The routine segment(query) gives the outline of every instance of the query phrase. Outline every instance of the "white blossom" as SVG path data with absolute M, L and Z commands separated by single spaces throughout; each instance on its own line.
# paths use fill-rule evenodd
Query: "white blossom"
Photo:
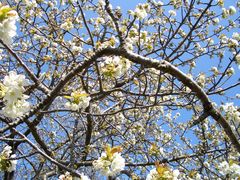
M 168 13 L 172 16 L 176 16 L 177 15 L 176 11 L 172 10 L 169 10 Z
M 198 84 L 202 87 L 204 86 L 206 82 L 206 78 L 205 74 L 201 73 L 200 74 L 197 80 Z
M 90 180 L 90 178 L 82 173 L 81 172 L 81 176 L 80 180 Z
M 229 14 L 229 12 L 226 8 L 222 8 L 222 18 L 228 18 Z
M 156 169 L 152 169 L 148 175 L 147 176 L 146 180 L 157 180 L 158 176 L 158 171 L 157 173 Z
M 228 178 L 235 179 L 237 180 L 240 175 L 240 166 L 237 164 L 233 162 L 234 163 L 229 163 L 226 161 L 222 161 L 224 162 L 221 162 L 219 166 L 218 165 L 219 171 L 220 173 L 225 176 L 227 175 L 230 177 Z
M 236 122 L 240 122 L 240 111 L 239 113 L 238 108 L 236 105 L 235 107 L 233 103 L 226 103 L 225 105 L 221 105 L 220 109 L 225 112 L 225 116 L 227 120 L 232 120 Z
M 180 173 L 179 170 L 172 170 L 166 166 L 164 165 L 157 165 L 157 167 L 151 170 L 149 174 L 147 176 L 146 180 L 153 180 L 166 179 L 177 180 Z
M 7 160 L 10 158 L 16 158 L 16 155 L 14 154 L 11 155 L 12 151 L 12 147 L 10 146 L 6 146 L 3 150 L 1 154 L 0 155 L 0 170 L 2 171 L 6 171 L 11 172 L 16 170 L 16 168 L 17 160 L 13 159 L 15 160 Z
M 67 172 L 64 174 L 60 175 L 58 180 L 90 180 L 88 176 L 87 176 L 82 173 L 80 174 L 80 178 L 76 177 L 71 177 L 73 176 L 69 174 L 71 173 Z
M 238 46 L 239 46 L 239 44 L 237 40 L 235 39 L 228 39 L 228 45 L 230 48 L 234 48 Z
M 213 24 L 213 25 L 217 25 L 220 21 L 219 18 L 215 18 L 212 20 Z
M 228 68 L 226 72 L 227 76 L 231 76 L 235 73 L 234 68 L 230 67 L 232 68 Z
M 110 78 L 117 78 L 121 76 L 125 73 L 127 72 L 131 65 L 130 61 L 124 58 L 122 58 L 117 56 L 114 56 L 110 57 L 105 57 L 103 62 L 100 65 L 100 69 L 103 75 Z
M 240 54 L 238 54 L 235 56 L 236 62 L 239 66 L 239 70 L 240 68 Z
M 4 115 L 10 118 L 15 118 L 23 116 L 25 114 L 30 111 L 30 103 L 25 100 L 25 98 L 28 98 L 28 96 L 25 96 L 25 97 L 19 100 L 17 100 L 13 103 L 11 104 L 7 104 L 4 108 L 3 106 L 2 112 Z
M 60 28 L 65 29 L 63 30 L 69 31 L 74 27 L 72 22 L 71 19 L 68 18 L 64 23 L 60 25 Z
M 236 14 L 236 12 L 237 12 L 235 7 L 234 6 L 230 6 L 229 9 L 229 14 L 232 15 Z
M 5 44 L 10 45 L 12 44 L 12 39 L 15 35 L 16 37 L 16 32 L 17 28 L 15 23 L 18 18 L 18 16 L 17 12 L 8 6 L 5 6 L 0 3 L 0 12 L 1 16 L 0 21 L 0 38 Z
M 77 2 L 77 0 L 60 0 L 62 6 L 63 5 L 64 5 L 69 2 L 72 3 Z
M 23 116 L 26 113 L 30 110 L 30 103 L 26 101 L 29 97 L 29 96 L 23 94 L 25 90 L 24 86 L 25 86 L 29 85 L 29 81 L 27 79 L 26 80 L 24 75 L 19 75 L 15 72 L 14 71 L 10 71 L 8 76 L 5 76 L 2 85 L 0 82 L 0 98 L 4 98 L 3 99 L 5 105 L 6 106 L 2 108 L 2 113 L 6 116 L 11 118 L 15 118 Z
M 94 169 L 99 170 L 102 175 L 107 176 L 114 176 L 118 174 L 118 173 L 124 169 L 125 165 L 125 159 L 121 156 L 120 151 L 120 150 L 115 151 L 118 147 L 111 148 L 108 146 L 105 153 L 104 151 L 101 156 L 97 160 L 93 161 L 93 163 Z
M 240 33 L 236 32 L 235 31 L 232 35 L 232 38 L 238 41 L 240 41 Z
M 72 180 L 72 177 L 69 172 L 66 172 L 66 173 L 59 176 L 59 180 Z
M 148 14 L 146 14 L 150 11 L 150 7 L 149 4 L 145 3 L 147 4 L 138 4 L 134 12 L 134 14 L 139 20 L 140 18 L 140 20 L 145 18 L 145 16 L 146 18 Z
M 215 76 L 219 74 L 218 68 L 216 67 L 212 67 L 211 70 L 214 74 Z
M 71 93 L 71 96 L 65 96 L 69 101 L 65 103 L 65 107 L 68 109 L 75 111 L 79 110 L 80 109 L 84 109 L 88 107 L 89 105 L 89 101 L 90 103 L 91 97 L 83 90 L 77 90 L 79 91 L 75 91 Z

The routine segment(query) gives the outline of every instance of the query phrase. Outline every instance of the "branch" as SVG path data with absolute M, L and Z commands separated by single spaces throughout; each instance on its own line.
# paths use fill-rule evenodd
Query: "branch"
M 19 135 L 21 137 L 26 140 L 27 143 L 37 151 L 44 157 L 51 162 L 59 167 L 63 168 L 64 169 L 74 175 L 75 176 L 80 177 L 82 176 L 71 168 L 69 168 L 62 164 L 57 161 L 46 154 L 39 148 L 33 143 L 23 134 L 19 132 L 14 128 L 13 127 L 13 131 Z
M 50 92 L 49 91 L 45 86 L 43 86 L 39 80 L 34 74 L 24 63 L 18 55 L 7 45 L 0 39 L 0 42 L 10 53 L 18 62 L 23 68 L 27 73 L 28 75 L 31 79 L 32 80 L 34 81 L 36 87 L 37 87 L 43 92 L 46 94 Z
M 105 8 L 107 12 L 111 18 L 115 26 L 116 30 L 117 31 L 120 43 L 120 45 L 124 45 L 124 40 L 122 32 L 120 30 L 119 26 L 119 22 L 118 20 L 114 15 L 111 8 L 110 9 L 110 4 L 109 0 L 105 0 Z

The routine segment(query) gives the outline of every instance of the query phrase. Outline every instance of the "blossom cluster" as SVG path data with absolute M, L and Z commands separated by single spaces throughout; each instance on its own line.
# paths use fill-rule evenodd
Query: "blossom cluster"
M 147 16 L 150 11 L 150 5 L 147 3 L 143 4 L 139 3 L 141 4 L 138 4 L 134 12 L 130 12 L 130 14 L 134 15 L 136 18 L 141 19 L 139 20 L 146 18 L 144 17 L 148 17 Z
M 17 156 L 14 154 L 11 155 L 12 151 L 12 147 L 10 146 L 6 146 L 3 150 L 1 154 L 0 155 L 0 171 L 4 171 L 11 172 L 16 170 L 16 168 L 17 160 L 9 160 L 9 158 L 14 158 Z
M 228 175 L 230 179 L 235 179 L 233 180 L 237 179 L 236 180 L 240 178 L 240 166 L 236 163 L 233 161 L 232 161 L 228 163 L 227 161 L 222 161 L 224 162 L 221 162 L 218 168 L 219 168 L 219 172 L 223 175 L 225 176 Z
M 236 62 L 239 66 L 239 70 L 240 68 L 240 54 L 237 54 L 235 58 L 236 60 Z M 239 36 L 240 36 L 240 35 L 239 34 Z
M 206 82 L 206 77 L 204 73 L 200 73 L 198 79 L 197 78 L 197 83 L 202 87 L 204 87 Z
M 5 44 L 10 45 L 12 43 L 12 39 L 16 34 L 16 29 L 17 29 L 15 24 L 17 19 L 18 19 L 18 15 L 17 12 L 8 6 L 4 6 L 0 1 L 0 38 Z
M 236 105 L 235 107 L 233 103 L 226 103 L 226 104 L 221 106 L 220 109 L 225 112 L 225 116 L 227 120 L 233 120 L 235 122 L 240 122 L 240 111 L 239 113 L 238 108 Z
M 107 147 L 106 145 L 105 151 L 97 160 L 93 161 L 93 163 L 94 169 L 99 170 L 102 175 L 107 176 L 114 176 L 124 169 L 125 165 L 125 159 L 121 156 L 120 152 L 122 151 L 122 148 L 118 146 L 112 148 L 108 145 Z
M 146 4 L 138 4 L 134 12 L 134 14 L 137 18 L 141 19 L 145 19 L 143 18 L 147 17 L 147 13 L 150 11 L 150 7 L 148 3 L 144 3 Z
M 180 174 L 178 170 L 171 170 L 168 166 L 164 164 L 159 164 L 157 161 L 155 164 L 156 168 L 152 169 L 148 175 L 146 179 L 147 180 L 158 180 L 162 179 L 171 180 L 177 180 L 179 175 Z
M 60 0 L 61 5 L 66 5 L 64 4 L 70 3 L 71 4 L 76 2 L 78 0 Z
M 105 77 L 110 78 L 117 78 L 121 76 L 128 71 L 128 70 L 131 66 L 131 65 L 130 61 L 124 58 L 116 56 L 111 56 L 113 57 L 105 57 L 103 62 L 100 65 L 100 70 Z
M 8 76 L 4 77 L 3 83 L 0 83 L 0 98 L 4 98 L 3 99 L 5 106 L 2 110 L 2 114 L 3 114 L 7 117 L 11 118 L 15 118 L 23 116 L 24 114 L 30 110 L 30 103 L 25 100 L 29 98 L 30 97 L 24 94 L 25 89 L 24 86 L 28 86 L 29 82 L 25 77 L 24 75 L 19 75 L 15 72 L 14 71 L 10 71 Z
M 71 96 L 65 96 L 69 101 L 65 103 L 65 107 L 68 109 L 75 111 L 79 110 L 80 109 L 84 109 L 89 106 L 89 101 L 90 103 L 91 97 L 83 90 L 77 90 L 79 91 L 75 91 L 71 93 Z
M 115 46 L 118 42 L 118 40 L 113 36 L 111 37 L 106 41 L 104 42 L 97 41 L 96 43 L 96 47 L 97 49 L 109 47 L 115 47 Z
M 69 31 L 74 27 L 71 19 L 68 18 L 63 24 L 61 24 L 60 28 L 65 29 L 63 30 Z
M 147 51 L 151 51 L 153 48 L 152 44 L 153 42 L 152 38 L 150 37 L 149 36 L 149 32 L 145 31 L 139 31 L 137 27 L 134 27 L 129 31 L 128 38 L 126 38 L 126 48 L 131 51 L 134 49 L 133 45 L 140 45 L 140 44 L 144 46 L 144 47 Z
M 223 8 L 222 9 L 222 18 L 227 18 L 231 15 L 237 14 L 236 13 L 237 11 L 235 7 L 234 6 L 230 6 L 229 9 Z
M 66 173 L 59 176 L 59 180 L 90 180 L 88 176 L 87 176 L 82 173 L 81 174 L 80 178 L 74 177 L 71 176 L 69 172 L 66 172 Z

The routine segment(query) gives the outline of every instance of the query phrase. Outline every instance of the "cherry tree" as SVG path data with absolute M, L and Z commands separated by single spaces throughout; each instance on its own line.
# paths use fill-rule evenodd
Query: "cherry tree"
M 98 179 L 168 180 L 185 179 L 240 179 L 240 133 L 239 86 L 240 46 L 239 19 L 240 1 L 208 0 L 147 0 L 141 3 L 126 1 L 119 1 L 120 7 L 115 1 L 107 0 L 7 0 L 0 4 L 0 148 L 0 170 L 1 179 L 53 179 L 68 180 L 77 179 L 81 180 Z M 130 9 L 120 8 L 123 3 L 135 4 L 135 8 Z

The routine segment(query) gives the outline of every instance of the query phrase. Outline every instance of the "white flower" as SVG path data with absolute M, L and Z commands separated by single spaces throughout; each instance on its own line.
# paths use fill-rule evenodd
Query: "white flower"
M 29 82 L 26 78 L 25 80 L 25 76 L 21 74 L 18 75 L 15 71 L 10 71 L 8 76 L 5 76 L 3 83 L 4 85 L 10 87 L 8 86 L 14 87 L 12 86 L 16 86 L 20 87 L 29 85 Z
M 134 12 L 134 14 L 139 20 L 140 18 L 140 20 L 145 18 L 145 16 L 146 18 L 148 14 L 146 14 L 150 11 L 150 7 L 149 4 L 145 3 L 147 4 L 140 4 L 142 3 L 138 4 Z
M 76 111 L 80 109 L 84 109 L 88 107 L 89 105 L 89 101 L 90 103 L 91 98 L 86 92 L 82 90 L 77 90 L 79 91 L 75 91 L 71 93 L 71 96 L 65 96 L 65 98 L 69 99 L 69 102 L 66 102 L 65 105 L 66 108 L 71 110 Z
M 37 3 L 36 0 L 25 0 L 21 2 L 24 3 L 27 7 L 34 8 L 32 7 L 37 7 Z M 19 0 L 14 0 L 17 2 L 19 2 Z
M 59 176 L 59 180 L 72 180 L 72 177 L 69 172 L 66 172 L 66 173 Z
M 5 76 L 3 82 L 5 94 L 4 99 L 6 101 L 10 104 L 12 104 L 16 101 L 20 99 L 23 95 L 24 87 L 25 86 L 29 85 L 29 82 L 26 78 L 25 80 L 25 76 L 20 74 L 19 76 L 16 72 L 12 71 L 10 71 L 8 76 Z M 24 99 L 26 99 L 25 97 Z
M 163 6 L 165 4 L 163 2 L 158 0 L 157 2 L 154 0 L 153 3 L 157 6 Z
M 179 170 L 173 170 L 170 168 L 168 166 L 156 163 L 156 168 L 152 169 L 150 172 L 147 176 L 146 180 L 154 180 L 165 179 L 178 180 L 178 177 L 180 173 Z
M 80 180 L 90 180 L 90 178 L 82 173 L 81 172 L 81 176 Z
M 100 170 L 101 174 L 105 175 L 106 176 L 114 176 L 120 172 L 120 171 L 124 169 L 125 165 L 125 159 L 118 153 L 114 153 L 112 160 L 107 160 L 107 156 L 106 153 L 102 153 L 101 157 L 93 162 L 93 165 L 96 170 Z
M 6 171 L 11 172 L 16 170 L 17 160 L 16 159 L 14 160 L 10 160 L 11 165 L 6 169 L 8 170 Z M 16 155 L 14 154 L 9 157 L 11 158 L 16 158 Z
M 237 12 L 234 6 L 230 6 L 229 9 L 229 14 L 232 15 L 233 15 Z
M 61 5 L 65 5 L 65 4 L 70 2 L 71 3 L 77 2 L 77 0 L 60 0 L 61 4 Z
M 229 12 L 226 8 L 222 8 L 222 18 L 227 18 L 229 16 Z
M 16 155 L 15 154 L 11 155 L 10 155 L 12 152 L 12 147 L 10 146 L 6 146 L 3 150 L 1 154 L 0 155 L 0 170 L 2 171 L 6 171 L 11 172 L 16 170 L 16 168 L 17 160 L 7 160 L 10 158 L 16 158 Z
M 230 178 L 234 179 L 239 177 L 240 175 L 240 166 L 237 164 L 233 162 L 234 163 L 228 163 L 227 161 L 223 161 L 223 163 L 222 161 L 218 167 L 219 171 L 222 175 L 229 175 L 229 179 Z
M 210 45 L 214 44 L 214 40 L 211 38 L 209 38 L 206 40 L 209 44 Z
M 23 116 L 25 114 L 30 111 L 30 103 L 26 101 L 25 101 L 24 97 L 23 99 L 18 100 L 12 104 L 7 104 L 4 108 L 3 106 L 2 112 L 5 116 L 11 118 L 15 118 Z
M 168 13 L 172 16 L 176 16 L 177 15 L 176 11 L 172 10 L 169 10 Z
M 173 180 L 177 180 L 180 173 L 179 170 L 173 170 L 172 174 L 173 172 Z
M 236 41 L 240 41 L 240 33 L 236 32 L 234 32 L 232 36 L 232 38 L 238 40 Z
M 95 25 L 98 26 L 105 23 L 105 20 L 103 18 L 99 17 L 98 16 L 95 20 Z
M 121 155 L 120 153 L 114 153 L 113 158 L 113 162 L 112 160 L 111 166 L 112 174 L 114 175 L 123 170 L 125 166 L 125 160 Z
M 145 19 L 143 18 L 147 17 L 147 13 L 144 9 L 136 8 L 135 10 L 135 14 L 137 18 L 141 19 Z
M 80 178 L 76 177 L 72 177 L 69 172 L 65 172 L 67 173 L 60 175 L 58 180 L 90 180 L 88 176 L 87 176 L 82 173 L 80 174 Z
M 233 163 L 234 164 L 230 165 L 229 169 L 231 175 L 232 173 L 232 176 L 237 177 L 239 177 L 240 175 L 240 166 L 237 164 Z
M 200 74 L 197 80 L 198 84 L 202 87 L 204 87 L 204 86 L 206 82 L 206 78 L 205 74 L 201 73 Z
M 8 102 L 10 104 L 12 104 L 22 97 L 22 91 L 21 91 L 16 88 L 12 88 L 6 87 L 6 93 L 4 97 L 4 100 Z
M 215 18 L 212 20 L 213 24 L 213 25 L 217 25 L 220 21 L 219 18 Z
M 106 148 L 106 153 L 102 153 L 101 158 L 100 156 L 97 160 L 93 161 L 93 165 L 94 169 L 99 170 L 102 175 L 107 176 L 113 176 L 117 175 L 120 171 L 124 170 L 125 164 L 125 160 L 121 155 L 120 153 L 121 149 L 120 147 L 116 147 L 110 148 L 108 145 Z
M 98 2 L 100 6 L 105 6 L 105 1 L 103 0 L 99 0 Z
M 237 64 L 240 65 L 240 54 L 237 54 L 235 57 Z
M 16 30 L 17 28 L 15 24 L 18 17 L 17 12 L 8 6 L 3 6 L 0 2 L 0 12 L 1 16 L 0 21 L 0 39 L 2 39 L 4 43 L 8 44 L 6 45 L 11 45 L 12 43 L 12 39 L 16 34 Z
M 105 59 L 104 62 L 101 63 L 100 66 L 101 69 L 100 69 L 103 75 L 110 78 L 117 78 L 121 76 L 125 73 L 127 72 L 131 65 L 130 61 L 124 58 L 121 58 L 117 56 L 112 56 L 114 57 L 107 57 L 103 59 Z
M 3 84 L 0 83 L 0 97 L 4 99 L 3 100 L 5 105 L 5 107 L 3 107 L 1 112 L 7 117 L 14 118 L 20 117 L 22 116 L 30 110 L 30 103 L 25 100 L 29 98 L 29 96 L 23 94 L 25 90 L 24 86 L 28 85 L 30 81 L 26 80 L 24 75 L 18 75 L 16 72 L 12 71 L 8 73 L 10 74 L 9 75 L 4 77 Z
M 216 67 L 212 67 L 211 70 L 214 74 L 215 76 L 219 74 L 218 68 Z
M 239 44 L 237 40 L 235 39 L 228 39 L 228 45 L 230 48 L 234 48 L 238 46 L 239 46 Z
M 65 177 L 65 175 L 60 175 L 59 178 L 59 180 L 63 180 Z
M 228 68 L 226 72 L 227 76 L 231 76 L 235 73 L 234 68 L 230 67 L 232 68 Z
M 198 173 L 196 173 L 195 178 L 197 180 L 202 180 L 202 176 Z
M 133 43 L 134 43 L 132 38 L 127 38 L 125 39 L 126 43 L 126 49 L 130 50 L 131 52 L 133 49 Z
M 226 103 L 226 104 L 221 106 L 220 109 L 225 112 L 225 116 L 227 120 L 232 120 L 236 122 L 240 122 L 240 111 L 239 113 L 238 108 L 236 105 L 235 107 L 233 103 Z
M 73 28 L 74 28 L 73 24 L 70 18 L 68 18 L 64 23 L 60 25 L 60 28 L 65 29 L 63 30 L 69 31 Z
M 81 52 L 82 51 L 82 47 L 81 46 L 77 46 L 73 45 L 72 48 L 73 53 L 76 53 L 77 54 Z
M 228 43 L 229 39 L 226 35 L 220 35 L 219 37 L 221 41 L 221 43 L 225 43 L 223 44 Z
M 147 176 L 146 180 L 157 180 L 158 175 L 158 171 L 157 173 L 156 169 L 152 169 L 148 175 Z
M 224 5 L 224 0 L 217 0 L 219 6 L 223 7 Z

